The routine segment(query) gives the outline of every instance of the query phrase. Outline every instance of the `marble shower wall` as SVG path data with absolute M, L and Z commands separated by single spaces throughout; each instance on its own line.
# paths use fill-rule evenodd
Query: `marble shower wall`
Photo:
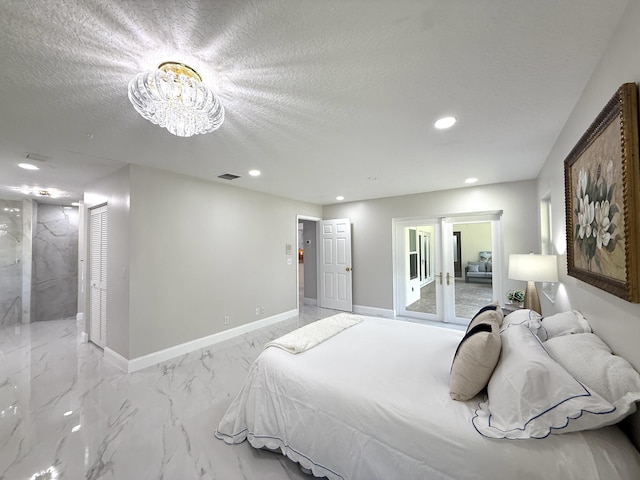
M 33 261 L 31 311 L 31 322 L 37 321 L 56 320 L 75 316 L 77 312 L 78 258 L 78 208 L 38 203 L 37 208 L 37 220 L 33 240 Z
M 22 201 L 0 200 L 0 328 L 7 326 L 21 323 L 22 303 L 22 237 L 23 233 L 22 216 Z

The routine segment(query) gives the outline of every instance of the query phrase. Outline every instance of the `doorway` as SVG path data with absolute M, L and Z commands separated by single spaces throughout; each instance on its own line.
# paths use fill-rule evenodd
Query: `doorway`
M 472 214 L 456 217 L 442 217 L 394 221 L 394 291 L 394 310 L 397 315 L 420 319 L 467 324 L 481 307 L 494 301 L 502 288 L 502 265 L 501 212 L 487 214 Z M 469 269 L 483 272 L 467 273 Z M 413 267 L 417 261 L 421 268 Z
M 353 310 L 352 296 L 351 233 L 351 222 L 349 218 L 325 220 L 313 217 L 305 217 L 299 215 L 296 220 L 298 244 L 297 297 L 298 311 L 302 304 L 318 305 L 318 307 L 350 312 Z
M 318 224 L 321 219 L 317 218 L 299 216 L 297 221 L 298 229 L 298 251 L 297 255 L 298 267 L 298 309 L 300 309 L 300 305 L 318 305 L 318 287 L 317 278 L 318 274 L 317 263 L 317 232 Z

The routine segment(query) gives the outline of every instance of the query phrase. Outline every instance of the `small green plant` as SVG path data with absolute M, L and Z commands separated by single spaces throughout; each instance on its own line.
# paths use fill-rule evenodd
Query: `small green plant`
M 510 290 L 507 294 L 507 298 L 509 301 L 516 302 L 523 302 L 525 298 L 525 292 L 521 290 Z

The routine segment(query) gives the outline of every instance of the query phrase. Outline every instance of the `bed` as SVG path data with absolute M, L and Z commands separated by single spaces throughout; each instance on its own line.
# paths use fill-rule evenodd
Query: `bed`
M 465 332 L 390 319 L 362 317 L 360 321 L 301 353 L 293 354 L 282 348 L 265 348 L 250 370 L 246 382 L 218 425 L 215 436 L 230 444 L 248 441 L 253 447 L 277 450 L 317 477 L 326 477 L 331 480 L 420 479 L 468 479 L 489 478 L 640 479 L 640 454 L 617 426 L 547 436 L 542 439 L 513 440 L 489 438 L 479 433 L 474 423 L 482 412 L 481 405 L 487 398 L 484 392 L 467 401 L 452 401 L 449 384 L 452 360 Z

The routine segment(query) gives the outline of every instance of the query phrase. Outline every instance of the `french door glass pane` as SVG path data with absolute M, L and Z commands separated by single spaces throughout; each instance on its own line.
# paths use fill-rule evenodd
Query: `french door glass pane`
M 493 294 L 493 276 L 491 247 L 492 245 L 491 222 L 459 223 L 454 224 L 454 230 L 459 233 L 461 257 L 461 270 L 460 275 L 455 282 L 455 317 L 470 319 L 484 306 L 492 302 Z

